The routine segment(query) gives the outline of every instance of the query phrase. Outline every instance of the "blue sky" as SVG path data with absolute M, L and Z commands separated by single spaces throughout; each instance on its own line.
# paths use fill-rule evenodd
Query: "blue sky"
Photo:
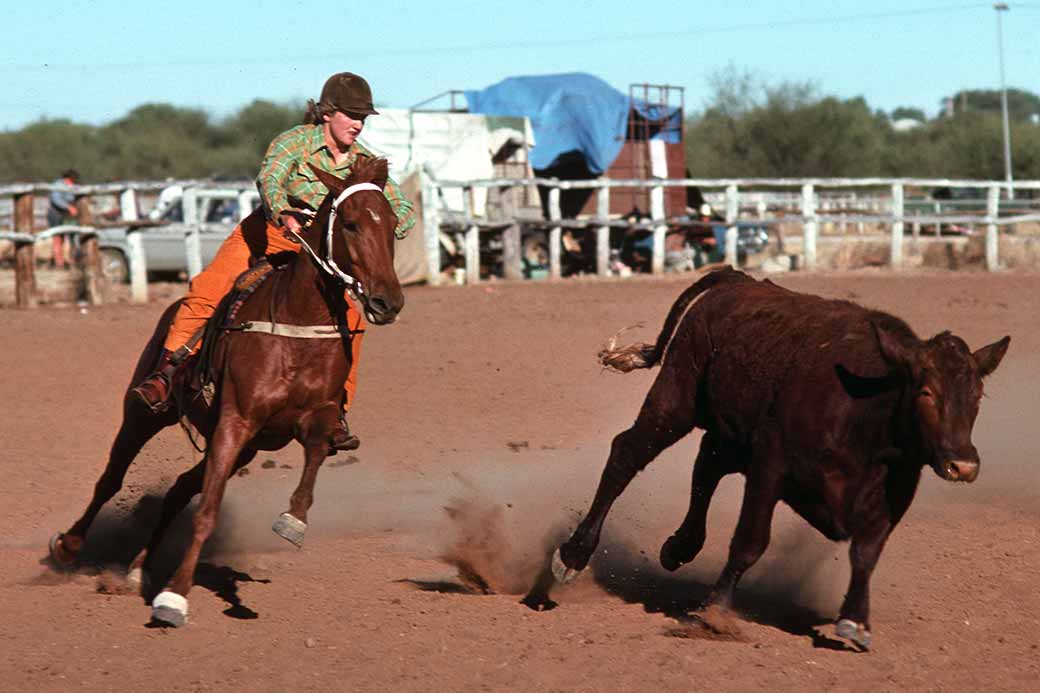
M 98 124 L 117 118 L 139 104 L 156 101 L 201 108 L 220 118 L 259 97 L 280 101 L 316 97 L 326 76 L 341 69 L 358 72 L 370 80 L 378 103 L 403 108 L 450 89 L 481 88 L 513 75 L 579 71 L 594 73 L 624 92 L 631 82 L 669 83 L 685 87 L 687 110 L 698 110 L 710 93 L 709 78 L 730 65 L 753 73 L 770 83 L 811 81 L 824 93 L 844 97 L 863 96 L 874 109 L 914 106 L 934 115 L 942 97 L 963 88 L 996 88 L 999 84 L 996 13 L 992 4 L 935 0 L 787 0 L 673 1 L 669 0 L 526 1 L 346 2 L 270 0 L 148 3 L 103 0 L 10 3 L 4 8 L 5 40 L 0 43 L 0 130 L 15 129 L 43 117 Z M 1011 11 L 1004 13 L 1004 55 L 1008 86 L 1040 92 L 1040 2 L 1009 2 Z

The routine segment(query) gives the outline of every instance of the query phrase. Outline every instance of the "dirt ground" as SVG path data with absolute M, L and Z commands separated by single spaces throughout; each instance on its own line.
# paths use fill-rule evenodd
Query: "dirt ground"
M 738 589 L 737 618 L 721 618 L 712 631 L 675 618 L 695 608 L 720 569 L 736 516 L 741 480 L 724 481 L 709 517 L 709 543 L 694 563 L 673 575 L 657 566 L 657 551 L 684 515 L 696 434 L 669 449 L 632 484 L 607 521 L 600 552 L 575 585 L 552 592 L 558 607 L 540 613 L 520 603 L 544 552 L 587 508 L 613 436 L 632 421 L 656 370 L 620 376 L 600 371 L 596 351 L 617 329 L 641 322 L 624 340 L 656 337 L 668 308 L 690 279 L 500 283 L 464 288 L 410 287 L 400 323 L 371 330 L 366 340 L 359 401 L 351 423 L 365 443 L 355 455 L 330 458 L 321 473 L 305 545 L 299 551 L 270 532 L 271 521 L 286 508 L 303 463 L 299 446 L 261 456 L 229 488 L 217 533 L 206 550 L 190 599 L 189 625 L 178 630 L 147 627 L 151 611 L 139 596 L 125 593 L 118 574 L 144 540 L 156 512 L 156 498 L 196 457 L 181 431 L 171 428 L 149 444 L 90 536 L 84 567 L 71 575 L 56 574 L 40 564 L 49 535 L 68 527 L 85 505 L 119 421 L 120 398 L 133 364 L 174 287 L 149 305 L 0 311 L 0 504 L 0 688 L 7 690 L 609 690 L 747 689 L 909 690 L 1035 690 L 1040 674 L 1040 475 L 1034 439 L 1040 408 L 1040 273 L 864 273 L 787 275 L 777 281 L 790 288 L 855 300 L 903 316 L 923 337 L 950 328 L 975 348 L 1011 333 L 1010 353 L 990 380 L 974 434 L 984 465 L 975 485 L 947 484 L 926 469 L 915 504 L 890 541 L 873 579 L 874 650 L 857 654 L 834 639 L 832 626 L 848 577 L 846 546 L 829 543 L 783 507 L 778 510 L 771 548 Z M 174 560 L 188 525 L 184 517 L 164 565 Z

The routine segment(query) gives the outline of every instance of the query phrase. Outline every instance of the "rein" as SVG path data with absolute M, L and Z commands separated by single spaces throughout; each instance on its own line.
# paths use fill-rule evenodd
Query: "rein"
M 325 273 L 342 281 L 353 298 L 357 300 L 364 296 L 364 289 L 360 281 L 355 277 L 339 268 L 333 257 L 333 231 L 339 205 L 352 195 L 360 191 L 369 190 L 383 193 L 380 187 L 369 181 L 348 186 L 336 197 L 332 205 L 327 224 L 326 239 L 326 258 L 321 258 L 299 233 L 289 230 L 289 233 L 297 240 L 316 263 Z

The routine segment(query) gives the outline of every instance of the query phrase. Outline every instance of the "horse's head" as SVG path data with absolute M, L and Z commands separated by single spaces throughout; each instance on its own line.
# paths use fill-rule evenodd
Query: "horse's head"
M 388 179 L 388 167 L 386 159 L 361 157 L 350 176 L 344 180 L 311 165 L 311 170 L 330 191 L 328 202 L 335 206 L 329 210 L 332 226 L 331 247 L 326 247 L 326 228 L 329 223 L 320 212 L 317 218 L 323 221 L 321 255 L 329 254 L 336 266 L 357 280 L 361 288 L 357 293 L 370 323 L 382 325 L 393 322 L 404 305 L 404 296 L 394 268 L 394 233 L 398 220 L 383 192 Z M 351 187 L 367 183 L 372 185 L 359 188 Z

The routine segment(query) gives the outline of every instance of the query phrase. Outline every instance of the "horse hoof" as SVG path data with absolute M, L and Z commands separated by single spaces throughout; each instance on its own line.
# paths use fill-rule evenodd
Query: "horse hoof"
M 872 635 L 865 625 L 857 623 L 849 619 L 841 619 L 837 622 L 835 631 L 837 636 L 850 641 L 865 651 L 870 649 Z
M 559 548 L 552 555 L 551 568 L 553 576 L 557 583 L 562 584 L 568 584 L 574 581 L 581 571 L 569 568 L 563 563 Z
M 174 627 L 183 626 L 187 621 L 188 603 L 185 597 L 169 591 L 163 591 L 152 600 L 152 617 L 154 621 Z
M 56 566 L 60 568 L 67 568 L 76 562 L 76 556 L 65 549 L 62 542 L 63 534 L 59 531 L 51 537 L 48 548 L 50 557 Z
M 305 533 L 307 528 L 307 524 L 286 512 L 281 514 L 273 524 L 272 529 L 275 533 L 288 541 L 298 547 L 302 547 Z

